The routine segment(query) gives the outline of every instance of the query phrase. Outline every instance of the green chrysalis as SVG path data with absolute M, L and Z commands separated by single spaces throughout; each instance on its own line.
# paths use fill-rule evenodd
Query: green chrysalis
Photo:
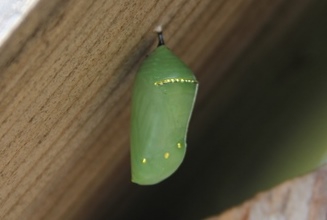
M 197 92 L 198 83 L 192 71 L 175 55 L 165 46 L 161 29 L 156 32 L 158 32 L 159 43 L 157 48 L 145 59 L 137 74 L 133 90 L 132 101 L 131 134 L 131 154 L 132 176 L 132 182 L 142 185 L 148 185 L 155 184 L 165 179 L 175 172 L 182 162 L 186 151 L 186 135 Z

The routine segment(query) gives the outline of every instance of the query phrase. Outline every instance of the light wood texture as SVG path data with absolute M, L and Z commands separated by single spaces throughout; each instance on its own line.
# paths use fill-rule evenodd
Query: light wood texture
M 105 0 L 88 1 L 68 0 L 40 0 L 36 7 L 0 49 L 0 219 L 114 219 L 126 215 L 146 198 L 162 188 L 155 187 L 143 188 L 130 184 L 129 139 L 130 101 L 133 79 L 140 62 L 156 46 L 156 38 L 152 31 L 156 25 L 163 24 L 167 45 L 194 70 L 200 83 L 200 90 L 191 130 L 190 146 L 194 143 L 203 143 L 215 114 L 226 106 L 239 84 L 240 75 L 229 75 L 234 64 L 250 49 L 259 55 L 262 48 L 257 45 L 258 36 L 271 36 L 260 41 L 260 45 L 270 45 L 284 33 L 288 26 L 295 22 L 308 6 L 310 0 L 296 1 L 270 0 L 254 1 L 234 0 L 230 1 L 204 0 L 188 1 L 182 0 L 146 1 L 134 0 L 111 1 Z M 173 215 L 183 205 L 185 211 L 194 210 L 191 205 L 175 198 L 164 204 L 171 204 L 171 210 L 162 213 Z M 174 179 L 167 183 L 183 189 L 194 176 L 184 171 L 185 176 L 178 180 L 181 185 L 175 184 Z M 173 195 L 177 191 L 170 191 Z M 184 195 L 192 195 L 188 192 Z
M 260 193 L 252 199 L 237 207 L 231 209 L 216 217 L 207 218 L 207 220 L 250 220 L 273 219 L 302 220 L 327 220 L 327 165 L 314 172 L 299 178 L 286 182 L 275 188 L 267 192 Z

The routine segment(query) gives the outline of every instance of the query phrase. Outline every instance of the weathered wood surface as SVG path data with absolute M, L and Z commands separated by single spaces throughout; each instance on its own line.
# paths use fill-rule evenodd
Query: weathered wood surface
M 302 177 L 297 178 L 291 181 L 286 182 L 275 188 L 267 192 L 263 192 L 259 194 L 252 199 L 239 206 L 226 211 L 222 214 L 215 217 L 206 218 L 208 220 L 252 220 L 273 219 L 280 220 L 284 219 L 291 220 L 327 220 L 327 165 L 314 172 Z
M 200 82 L 200 91 L 194 116 L 191 143 L 201 143 L 212 122 L 212 115 L 222 108 L 237 87 L 239 75 L 229 76 L 233 80 L 222 82 L 236 61 L 247 49 L 261 50 L 257 44 L 259 35 L 271 36 L 264 41 L 260 41 L 260 46 L 272 43 L 307 7 L 310 1 L 287 1 L 279 0 L 247 1 L 237 0 L 227 1 L 208 0 L 190 1 L 176 0 L 154 1 L 115 1 L 41 0 L 20 26 L 0 49 L 0 219 L 91 219 L 125 215 L 129 208 L 157 189 L 149 187 L 149 191 L 130 184 L 129 141 L 129 129 L 131 89 L 136 69 L 144 58 L 156 45 L 156 39 L 152 31 L 155 26 L 161 24 L 165 27 L 166 44 L 194 70 Z M 193 210 L 185 202 L 173 199 L 171 213 L 185 203 L 185 210 Z M 189 173 L 185 180 L 194 179 Z M 186 184 L 181 181 L 182 189 Z

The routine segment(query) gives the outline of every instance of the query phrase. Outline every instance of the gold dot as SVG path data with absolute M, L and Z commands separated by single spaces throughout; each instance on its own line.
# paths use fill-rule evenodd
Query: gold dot
M 181 143 L 178 143 L 177 146 L 178 148 L 182 148 L 182 147 Z
M 142 162 L 144 165 L 147 161 L 146 158 L 143 158 Z
M 181 79 L 182 84 L 184 81 L 184 79 Z
M 167 151 L 164 155 L 164 158 L 167 159 L 168 159 L 170 155 Z
M 176 82 L 179 82 L 179 79 L 175 79 Z
M 157 81 L 156 83 L 155 81 L 154 85 L 158 85 Z
M 173 79 L 171 79 L 171 81 L 173 84 L 175 80 Z

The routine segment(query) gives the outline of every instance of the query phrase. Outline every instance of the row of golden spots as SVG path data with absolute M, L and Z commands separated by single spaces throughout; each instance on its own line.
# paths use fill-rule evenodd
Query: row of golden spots
M 197 83 L 197 81 L 192 79 L 173 78 L 171 79 L 167 79 L 155 82 L 154 85 L 163 85 L 169 83 L 173 83 L 177 82 L 184 83 Z

